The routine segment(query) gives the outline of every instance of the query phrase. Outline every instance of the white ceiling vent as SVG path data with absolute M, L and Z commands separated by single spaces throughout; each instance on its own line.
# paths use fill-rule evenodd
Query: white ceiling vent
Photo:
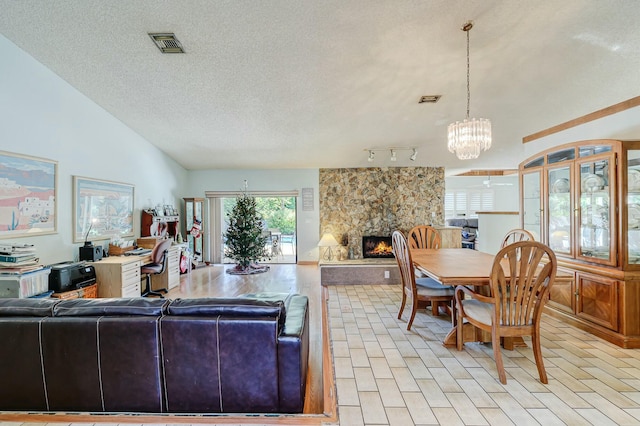
M 181 44 L 178 40 L 173 33 L 149 33 L 149 35 L 162 53 L 185 53 L 183 48 Z

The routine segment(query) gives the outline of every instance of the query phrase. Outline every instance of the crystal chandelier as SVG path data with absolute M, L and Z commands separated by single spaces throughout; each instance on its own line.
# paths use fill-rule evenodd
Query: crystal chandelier
M 491 146 L 492 137 L 491 134 L 491 124 L 490 120 L 481 118 L 469 118 L 470 104 L 470 86 L 469 33 L 473 26 L 473 22 L 469 21 L 461 29 L 466 32 L 467 38 L 467 101 L 466 118 L 462 121 L 457 121 L 448 125 L 448 148 L 450 152 L 455 153 L 458 158 L 463 160 L 479 158 L 481 150 L 487 151 Z

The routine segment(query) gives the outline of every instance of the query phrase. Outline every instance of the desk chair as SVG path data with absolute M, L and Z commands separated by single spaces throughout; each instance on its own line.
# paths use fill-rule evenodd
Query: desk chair
M 171 239 L 167 239 L 161 241 L 155 245 L 152 251 L 151 256 L 152 263 L 141 266 L 141 274 L 146 274 L 146 287 L 141 297 L 153 296 L 157 296 L 164 299 L 163 293 L 167 293 L 167 289 L 164 288 L 154 291 L 151 286 L 151 275 L 158 275 L 163 273 L 167 270 L 168 256 L 168 251 L 172 243 Z

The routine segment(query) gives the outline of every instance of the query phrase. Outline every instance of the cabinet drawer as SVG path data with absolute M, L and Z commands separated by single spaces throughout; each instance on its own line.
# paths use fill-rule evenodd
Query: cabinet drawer
M 171 271 L 169 272 L 168 281 L 168 289 L 171 289 L 178 286 L 180 282 L 180 275 L 179 271 L 175 273 Z
M 577 315 L 615 331 L 618 331 L 618 301 L 617 297 L 618 281 L 600 276 L 580 272 L 576 274 L 578 299 L 576 306 L 576 313 Z
M 124 264 L 121 267 L 123 275 L 128 272 L 134 270 L 139 270 L 141 266 L 141 262 L 139 261 L 135 261 L 137 262 L 132 262 Z
M 571 280 L 556 280 L 550 290 L 550 298 L 548 303 L 552 306 L 569 313 L 574 313 L 575 311 L 576 294 L 575 289 L 575 277 Z M 558 273 L 563 273 L 572 276 L 574 275 L 573 271 L 567 270 L 569 269 L 558 268 Z
M 127 271 L 123 271 L 122 276 L 122 286 L 124 287 L 135 283 L 139 283 L 141 275 L 140 271 L 140 267 L 135 269 Z
M 127 285 L 123 285 L 122 292 L 122 296 L 123 298 L 134 297 L 140 297 L 141 295 L 140 284 L 139 280 L 138 282 L 133 284 Z

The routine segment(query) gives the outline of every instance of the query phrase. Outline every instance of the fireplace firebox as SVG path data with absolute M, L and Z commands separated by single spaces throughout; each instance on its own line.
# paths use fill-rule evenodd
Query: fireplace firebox
M 368 236 L 362 236 L 362 248 L 363 258 L 392 258 L 394 257 L 392 249 L 392 237 Z

